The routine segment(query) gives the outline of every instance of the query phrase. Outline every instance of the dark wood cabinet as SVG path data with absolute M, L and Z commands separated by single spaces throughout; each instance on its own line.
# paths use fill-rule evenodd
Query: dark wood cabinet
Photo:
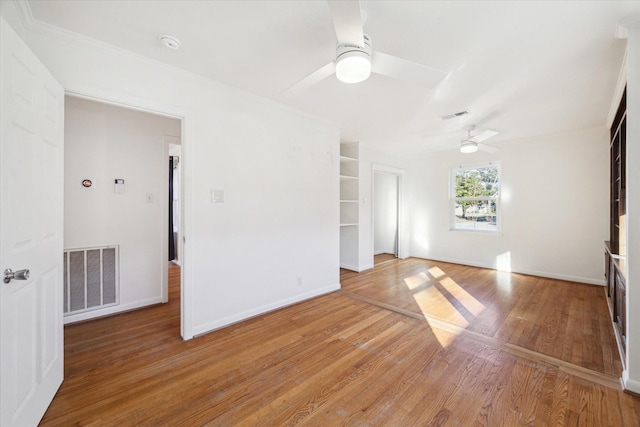
M 626 350 L 626 290 L 624 276 L 617 270 L 615 281 L 615 296 L 616 300 L 614 306 L 614 323 L 621 337 L 624 349 Z
M 625 204 L 626 194 L 626 88 L 611 127 L 610 156 L 610 240 L 605 243 L 605 275 L 610 309 L 615 332 L 620 346 L 622 360 L 625 361 L 626 343 L 626 270 L 625 262 L 626 254 L 626 208 Z
M 612 253 L 612 248 L 609 242 L 605 242 L 605 257 L 606 263 L 605 270 L 605 274 L 607 289 L 607 294 L 610 311 L 615 333 L 620 344 L 621 358 L 624 361 L 626 349 L 626 289 L 625 266 L 625 260 L 617 254 Z
M 625 218 L 626 208 L 625 204 L 626 192 L 626 89 L 625 89 L 617 112 L 610 131 L 610 240 L 611 252 L 622 256 L 626 255 L 626 227 Z

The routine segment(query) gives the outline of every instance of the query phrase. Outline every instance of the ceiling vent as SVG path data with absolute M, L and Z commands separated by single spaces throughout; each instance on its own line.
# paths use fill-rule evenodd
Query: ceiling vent
M 463 111 L 458 112 L 448 115 L 440 117 L 444 120 L 447 120 L 452 119 L 457 117 L 461 117 L 469 114 L 469 112 L 465 110 Z

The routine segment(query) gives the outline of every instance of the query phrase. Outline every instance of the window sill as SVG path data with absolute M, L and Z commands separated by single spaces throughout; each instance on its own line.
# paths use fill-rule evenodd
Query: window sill
M 474 233 L 491 234 L 501 236 L 503 236 L 503 233 L 499 230 L 493 230 L 473 229 L 452 228 L 450 228 L 449 231 L 460 232 L 469 232 Z

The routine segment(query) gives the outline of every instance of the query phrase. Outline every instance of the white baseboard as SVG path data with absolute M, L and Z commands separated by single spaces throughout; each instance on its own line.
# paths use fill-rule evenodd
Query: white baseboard
M 341 288 L 340 283 L 317 289 L 282 300 L 271 303 L 235 314 L 199 325 L 193 326 L 193 336 L 201 335 L 257 316 L 282 308 L 313 298 L 339 290 Z
M 340 264 L 340 268 L 341 268 L 353 271 L 360 272 L 360 271 L 358 268 L 358 267 L 348 264 L 344 263 L 342 263 Z
M 605 279 L 599 280 L 579 276 L 565 275 L 532 270 L 521 270 L 519 271 L 512 271 L 515 273 L 530 275 L 548 278 L 561 280 L 582 283 L 602 286 L 606 286 Z
M 535 276 L 553 279 L 575 282 L 595 285 L 606 286 L 604 278 L 600 280 L 578 276 L 566 275 L 541 271 L 523 269 L 525 270 L 514 270 L 509 273 L 515 273 Z M 425 257 L 413 256 L 417 258 L 438 261 L 471 266 L 496 270 L 495 266 L 465 260 L 435 257 Z
M 629 375 L 627 370 L 623 370 L 622 375 L 622 381 L 625 389 L 632 392 L 639 394 L 640 394 L 640 381 L 629 379 Z
M 155 297 L 129 303 L 110 306 L 105 308 L 87 311 L 81 313 L 64 316 L 64 324 L 68 324 L 77 322 L 106 316 L 128 311 L 144 307 L 151 305 L 158 304 L 163 302 L 161 296 Z
M 362 266 L 360 270 L 357 272 L 361 272 L 375 268 L 373 264 L 367 264 L 363 266 Z
M 363 266 L 359 267 L 347 264 L 340 264 L 340 268 L 341 268 L 357 272 L 359 273 L 373 268 L 373 264 L 367 264 Z
M 392 250 L 391 251 L 385 250 L 374 251 L 374 256 L 377 255 L 383 254 L 387 254 L 394 255 L 396 251 Z

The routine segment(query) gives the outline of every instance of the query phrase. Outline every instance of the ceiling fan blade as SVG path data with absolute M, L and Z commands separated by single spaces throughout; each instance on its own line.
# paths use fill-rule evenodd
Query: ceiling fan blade
M 499 132 L 492 130 L 487 129 L 482 132 L 481 133 L 470 138 L 469 140 L 477 143 L 482 142 L 499 134 Z
M 281 95 L 293 95 L 303 91 L 307 89 L 313 85 L 321 81 L 335 73 L 335 62 L 332 61 L 309 75 L 305 77 L 291 87 L 282 92 Z
M 490 145 L 479 143 L 478 144 L 478 149 L 481 151 L 489 153 L 495 153 L 500 151 L 500 149 Z
M 377 51 L 373 51 L 372 71 L 378 74 L 394 78 L 406 82 L 431 89 L 436 87 L 447 75 L 447 73 L 413 62 L 400 58 Z
M 328 4 L 336 33 L 337 39 L 339 44 L 345 44 L 359 46 L 364 46 L 364 39 L 361 10 L 359 0 L 328 0 Z

